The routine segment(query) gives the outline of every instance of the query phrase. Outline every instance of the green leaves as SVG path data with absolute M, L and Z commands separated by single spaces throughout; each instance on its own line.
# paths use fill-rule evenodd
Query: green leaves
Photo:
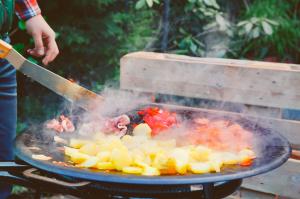
M 160 2 L 160 0 L 138 0 L 136 4 L 135 3 L 135 8 L 138 10 L 146 6 L 146 5 L 150 8 L 152 8 L 154 4 L 159 4 Z
M 180 28 L 179 31 L 182 35 L 180 40 L 179 41 L 174 41 L 174 44 L 179 48 L 174 51 L 174 52 L 180 54 L 191 54 L 196 56 L 200 56 L 203 55 L 203 50 L 205 46 L 202 42 L 182 28 Z
M 13 45 L 13 48 L 21 54 L 23 54 L 25 50 L 25 44 L 21 43 L 17 43 Z
M 272 35 L 273 33 L 273 29 L 271 25 L 267 22 L 266 21 L 262 21 L 262 25 L 264 32 L 268 35 Z
M 147 3 L 150 8 L 153 6 L 153 0 L 146 0 Z
M 203 4 L 204 3 L 208 6 L 214 7 L 216 9 L 220 9 L 220 7 L 217 3 L 216 0 L 203 0 Z
M 146 0 L 138 0 L 138 1 L 135 6 L 135 7 L 137 10 L 143 8 L 146 4 Z
M 238 58 L 241 57 L 249 57 L 253 59 L 263 59 L 268 56 L 275 57 L 279 60 L 284 61 L 299 61 L 298 51 L 300 40 L 300 30 L 299 10 L 297 10 L 298 2 L 300 1 L 289 1 L 289 2 L 274 0 L 254 0 L 249 3 L 248 9 L 244 10 L 238 18 L 244 19 L 237 24 L 235 41 L 230 43 L 232 43 L 231 48 L 235 53 L 234 57 Z
M 239 29 L 239 35 L 241 36 L 243 35 L 248 37 L 248 39 L 255 39 L 261 36 L 267 35 L 265 36 L 270 36 L 274 33 L 274 29 L 279 25 L 276 21 L 265 18 L 261 18 L 253 17 L 248 20 L 245 20 L 238 23 L 237 26 Z
M 26 58 L 33 63 L 38 64 L 38 62 L 35 58 L 31 57 Z
M 21 30 L 26 30 L 26 25 L 24 21 L 23 20 L 19 20 L 18 23 L 18 28 Z

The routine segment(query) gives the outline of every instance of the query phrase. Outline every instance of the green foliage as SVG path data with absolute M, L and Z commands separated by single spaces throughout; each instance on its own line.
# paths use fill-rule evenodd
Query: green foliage
M 237 25 L 239 28 L 239 32 L 237 33 L 241 36 L 246 37 L 249 39 L 255 39 L 264 34 L 268 35 L 272 35 L 274 31 L 275 27 L 276 29 L 279 24 L 276 21 L 265 18 L 261 18 L 253 17 L 248 20 L 245 20 L 238 23 Z
M 299 30 L 300 26 L 298 6 L 298 1 L 291 1 L 263 0 L 265 1 L 255 0 L 241 16 L 243 20 L 237 24 L 237 33 L 235 36 L 236 40 L 233 44 L 234 57 L 238 57 L 253 56 L 258 59 L 262 59 L 266 56 L 273 56 L 278 57 L 278 61 L 287 59 L 293 57 L 294 61 L 298 60 L 299 49 L 298 45 L 300 41 L 300 34 Z
M 221 7 L 215 0 L 189 0 L 185 2 L 180 2 L 183 4 L 172 8 L 172 26 L 170 34 L 171 36 L 171 40 L 173 45 L 169 45 L 170 47 L 169 51 L 176 53 L 197 56 L 205 56 L 206 46 L 204 41 L 206 35 L 212 32 L 219 31 L 224 33 L 230 35 L 232 34 L 231 27 L 229 21 L 227 20 Z M 181 10 L 183 6 L 184 10 Z
M 17 195 L 24 193 L 24 192 L 28 192 L 28 188 L 16 185 L 14 187 L 13 185 L 12 194 Z
M 154 4 L 160 4 L 160 0 L 138 0 L 135 5 L 135 7 L 137 10 L 147 6 L 151 8 L 151 6 L 152 8 Z
M 23 20 L 19 20 L 21 21 L 18 21 L 18 28 L 21 30 L 26 30 L 26 26 L 24 21 Z
M 67 0 L 62 2 L 57 0 L 52 1 L 40 1 L 40 6 L 43 11 L 43 15 L 47 16 L 48 22 L 51 26 L 58 34 L 57 40 L 60 50 L 60 54 L 54 62 L 50 64 L 49 69 L 67 78 L 71 78 L 77 81 L 82 85 L 88 88 L 98 92 L 102 90 L 106 81 L 111 79 L 117 83 L 119 78 L 119 61 L 122 56 L 129 52 L 141 50 L 145 49 L 149 42 L 152 42 L 155 36 L 158 16 L 157 12 L 151 9 L 147 9 L 135 10 L 135 2 L 128 0 L 128 7 L 123 1 L 111 0 L 92 0 L 88 1 L 82 0 Z M 59 103 L 62 103 L 61 98 L 55 99 L 50 91 L 30 81 L 23 76 L 19 74 L 19 86 L 18 90 L 19 102 L 18 104 L 20 123 L 26 123 L 30 120 L 43 122 L 43 121 L 59 112 Z M 19 31 L 13 35 L 13 40 L 18 51 L 28 57 L 25 51 L 27 48 L 34 47 L 30 37 L 26 36 L 25 31 L 22 27 L 23 22 L 18 22 L 15 24 L 19 27 Z M 41 63 L 39 58 L 36 60 L 29 56 L 30 61 Z M 153 1 L 155 5 L 159 1 Z
M 119 74 L 119 59 L 127 53 L 140 50 L 153 51 L 160 51 L 164 22 L 162 18 L 165 5 L 163 0 L 127 0 L 123 1 L 111 0 L 53 0 L 39 2 L 44 15 L 51 26 L 57 33 L 57 40 L 60 50 L 60 54 L 49 69 L 67 78 L 72 78 L 84 86 L 98 92 L 104 88 L 104 83 L 110 80 L 118 84 Z M 247 0 L 243 1 L 235 0 L 230 1 L 222 0 L 179 0 L 170 2 L 169 25 L 167 52 L 196 56 L 205 56 L 209 45 L 206 40 L 208 36 L 222 34 L 226 39 L 230 40 L 228 48 L 218 54 L 218 56 L 224 56 L 224 51 L 227 57 L 261 59 L 272 56 L 278 57 L 278 61 L 290 61 L 299 62 L 299 50 L 298 46 L 300 37 L 299 0 L 280 1 L 276 0 Z M 22 129 L 29 119 L 43 121 L 59 112 L 59 104 L 63 101 L 48 90 L 41 87 L 20 75 L 19 80 L 19 115 L 20 123 L 18 129 Z M 36 63 L 40 63 L 40 59 L 26 56 L 26 49 L 33 47 L 33 41 L 25 33 L 25 25 L 22 20 L 14 24 L 20 30 L 13 35 L 14 48 Z

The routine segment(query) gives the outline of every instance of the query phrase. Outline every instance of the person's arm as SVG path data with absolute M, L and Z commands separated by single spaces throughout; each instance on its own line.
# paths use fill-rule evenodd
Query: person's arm
M 16 0 L 15 3 L 16 13 L 19 18 L 25 21 L 26 25 L 27 31 L 34 39 L 35 47 L 26 51 L 31 55 L 39 57 L 45 56 L 42 61 L 46 66 L 49 62 L 53 61 L 58 54 L 59 53 L 57 45 L 55 39 L 55 33 L 47 23 L 41 15 L 41 11 L 38 5 L 36 0 Z

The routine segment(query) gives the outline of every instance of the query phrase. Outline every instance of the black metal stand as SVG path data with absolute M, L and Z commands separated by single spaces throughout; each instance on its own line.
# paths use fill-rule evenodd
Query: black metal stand
M 203 189 L 204 199 L 214 199 L 214 184 L 210 183 L 209 184 L 205 184 L 203 185 Z
M 236 191 L 240 186 L 242 182 L 241 179 L 223 182 L 194 185 L 152 185 L 109 183 L 87 182 L 77 182 L 76 179 L 72 179 L 57 175 L 46 172 L 35 172 L 37 169 L 25 167 L 18 167 L 17 171 L 13 171 L 7 164 L 11 171 L 0 171 L 0 181 L 7 184 L 12 184 L 19 185 L 36 190 L 34 199 L 40 199 L 43 192 L 44 193 L 67 194 L 83 198 L 87 198 L 91 199 L 96 198 L 111 199 L 116 197 L 124 199 L 127 198 L 148 198 L 167 199 L 165 198 L 197 199 L 201 198 L 206 199 L 217 199 L 226 197 Z M 193 187 L 197 187 L 197 190 L 194 190 Z

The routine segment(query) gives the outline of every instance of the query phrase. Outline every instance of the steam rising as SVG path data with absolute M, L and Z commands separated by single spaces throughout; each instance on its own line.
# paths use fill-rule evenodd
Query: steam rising
M 58 135 L 66 139 L 77 137 L 83 137 L 87 139 L 93 139 L 94 135 L 100 132 L 106 119 L 109 118 L 114 117 L 134 111 L 135 109 L 135 112 L 140 108 L 152 102 L 149 96 L 138 93 L 116 90 L 118 89 L 106 88 L 101 94 L 105 99 L 102 104 L 97 104 L 92 112 L 78 111 L 76 110 L 76 106 L 68 106 L 70 115 L 66 115 L 76 121 L 76 133 L 65 133 Z M 217 112 L 207 110 L 202 112 L 198 110 L 196 114 L 186 115 L 177 114 L 180 125 L 172 128 L 162 133 L 154 139 L 161 139 L 165 140 L 170 139 L 175 140 L 180 147 L 192 143 L 190 138 L 188 139 L 191 134 L 191 129 L 192 121 L 196 118 L 206 118 L 212 121 L 221 123 L 225 121 L 228 125 L 239 124 L 247 130 L 249 129 L 254 130 L 257 128 L 257 124 L 261 121 L 257 121 L 256 117 L 246 117 L 250 122 L 244 122 L 243 117 L 237 114 L 229 117 L 226 113 L 221 111 Z M 172 96 L 158 96 L 162 102 L 171 104 L 178 103 L 182 105 L 196 106 L 207 106 L 204 108 L 211 108 L 213 103 L 207 103 L 206 101 L 198 103 L 198 101 Z M 259 146 L 265 145 L 266 142 L 274 142 L 273 138 L 269 136 L 260 136 L 258 140 L 256 136 L 247 138 L 251 139 L 251 144 L 257 155 L 264 149 Z M 242 113 L 247 114 L 247 108 L 239 103 L 235 108 L 233 104 L 221 103 L 213 102 L 214 109 L 226 109 L 237 110 Z M 222 136 L 222 140 L 229 146 L 228 149 L 233 148 L 238 144 L 232 137 Z M 54 133 L 44 128 L 44 133 L 48 134 L 49 139 L 55 135 Z M 168 105 L 167 109 L 176 111 L 177 106 Z M 49 148 L 51 148 L 55 151 L 56 144 L 49 142 Z M 225 124 L 223 131 L 227 131 L 227 128 Z M 250 132 L 250 134 L 256 134 L 256 132 Z M 46 139 L 44 135 L 42 139 Z M 264 141 L 260 139 L 264 137 Z

